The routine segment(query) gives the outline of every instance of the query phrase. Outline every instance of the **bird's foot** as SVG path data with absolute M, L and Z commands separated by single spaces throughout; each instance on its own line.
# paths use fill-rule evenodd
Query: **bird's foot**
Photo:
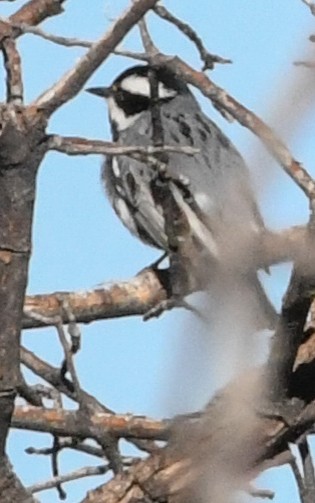
M 159 317 L 164 312 L 170 310 L 174 308 L 179 307 L 183 308 L 193 313 L 197 316 L 203 321 L 207 321 L 206 320 L 205 316 L 195 307 L 190 304 L 182 298 L 175 296 L 161 301 L 147 311 L 143 316 L 143 320 L 146 321 L 155 317 Z

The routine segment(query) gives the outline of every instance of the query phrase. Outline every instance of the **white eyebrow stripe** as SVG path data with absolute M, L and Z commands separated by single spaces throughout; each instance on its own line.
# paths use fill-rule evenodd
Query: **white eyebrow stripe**
M 150 86 L 148 78 L 141 76 L 132 75 L 127 77 L 121 81 L 120 85 L 122 89 L 132 94 L 136 94 L 148 97 L 150 96 Z M 161 82 L 159 82 L 158 90 L 160 98 L 166 98 L 175 96 L 177 94 L 176 90 L 168 88 Z

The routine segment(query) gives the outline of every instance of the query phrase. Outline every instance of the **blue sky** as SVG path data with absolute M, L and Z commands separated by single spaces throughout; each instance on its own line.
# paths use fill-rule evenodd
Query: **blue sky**
M 166 314 L 160 319 L 145 323 L 139 318 L 129 318 L 95 323 L 89 326 L 82 326 L 82 349 L 76 360 L 82 386 L 118 412 L 131 412 L 161 417 L 204 405 L 216 387 L 226 382 L 229 374 L 214 361 L 209 341 L 187 314 L 179 311 Z M 143 245 L 130 235 L 117 219 L 105 198 L 99 180 L 101 156 L 71 157 L 51 152 L 45 159 L 39 174 L 33 238 L 33 251 L 28 291 L 32 293 L 85 289 L 105 281 L 129 278 L 159 255 L 156 251 Z M 314 167 L 312 142 L 314 137 L 313 110 L 308 113 L 295 135 L 287 133 L 285 116 L 275 118 L 274 109 L 278 102 L 284 103 L 290 77 L 306 70 L 292 66 L 293 61 L 302 57 L 309 45 L 307 38 L 312 32 L 314 20 L 301 0 L 241 0 L 199 1 L 193 3 L 174 0 L 164 4 L 196 29 L 210 51 L 233 60 L 233 65 L 217 66 L 210 76 L 215 82 L 277 129 L 289 142 L 290 148 L 309 170 Z M 236 123 L 229 124 L 197 92 L 204 109 L 230 137 L 248 161 L 267 226 L 281 228 L 306 221 L 308 215 L 307 200 L 247 130 Z M 18 44 L 22 54 L 26 103 L 30 102 L 66 72 L 85 51 L 79 48 L 64 48 L 30 35 L 19 40 Z M 121 0 L 111 1 L 96 0 L 92 2 L 67 0 L 65 15 L 47 20 L 42 26 L 45 30 L 62 35 L 94 40 L 102 35 L 111 22 L 129 2 Z M 83 92 L 52 116 L 49 132 L 108 140 L 109 130 L 105 104 Z M 22 452 L 28 445 L 43 446 L 50 442 L 49 437 L 18 432 L 11 434 L 10 443 L 11 458 L 26 485 L 50 476 L 49 459 L 29 457 Z M 172 28 L 150 15 L 150 24 L 156 43 L 166 53 L 179 55 L 198 68 L 200 64 L 195 48 Z M 22 339 L 26 346 L 56 366 L 62 357 L 55 332 L 49 329 L 26 332 Z M 294 484 L 286 468 L 262 476 L 261 484 L 277 491 L 275 503 L 297 502 Z M 120 57 L 111 57 L 91 78 L 88 85 L 105 85 L 132 62 Z M 271 277 L 266 279 L 269 293 L 279 307 L 289 273 L 288 266 L 273 268 Z M 87 488 L 100 482 L 100 478 L 65 485 L 69 503 L 82 499 Z M 93 464 L 93 459 L 66 454 L 61 456 L 61 470 L 65 472 L 85 464 Z M 7 16 L 25 2 L 18 0 L 12 4 L 0 3 L 0 16 Z M 124 48 L 141 49 L 136 29 L 123 42 Z M 43 503 L 55 502 L 58 498 L 53 490 L 39 494 Z M 300 95 L 289 97 L 288 107 L 298 107 Z M 0 93 L 4 97 L 4 79 L 0 80 Z M 257 343 L 257 359 L 261 359 L 261 349 Z M 220 346 L 220 341 L 212 341 L 215 346 Z

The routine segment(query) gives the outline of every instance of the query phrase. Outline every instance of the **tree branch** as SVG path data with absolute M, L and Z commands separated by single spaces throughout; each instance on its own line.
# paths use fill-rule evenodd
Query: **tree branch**
M 88 140 L 84 138 L 76 137 L 65 137 L 57 135 L 53 135 L 48 138 L 47 149 L 49 150 L 53 150 L 70 155 L 86 155 L 90 154 L 113 155 L 132 155 L 137 154 L 145 156 L 154 155 L 163 152 L 179 152 L 188 155 L 193 155 L 198 152 L 198 149 L 187 146 L 177 147 L 164 145 L 159 147 L 151 146 L 126 146 L 108 141 L 94 140 Z
M 24 23 L 30 25 L 36 25 L 40 23 L 47 18 L 57 15 L 63 12 L 62 4 L 67 0 L 30 0 L 17 11 L 12 15 L 11 15 L 9 19 L 13 24 L 18 23 Z
M 34 328 L 46 325 L 39 319 L 37 320 L 26 315 L 33 312 L 43 314 L 47 319 L 47 325 L 49 322 L 49 318 L 52 318 L 51 325 L 55 315 L 62 315 L 64 324 L 68 322 L 65 312 L 61 314 L 60 299 L 61 295 L 68 301 L 72 311 L 77 321 L 81 323 L 88 323 L 94 320 L 115 317 L 128 316 L 136 314 L 140 315 L 146 313 L 148 309 L 167 297 L 167 293 L 160 279 L 161 274 L 150 270 L 145 270 L 129 282 L 113 283 L 105 285 L 104 287 L 82 293 L 71 293 L 65 292 L 54 294 L 30 296 L 27 298 L 25 306 L 25 315 L 23 323 L 23 328 Z
M 60 392 L 64 394 L 74 401 L 78 400 L 71 382 L 61 378 L 60 368 L 53 367 L 25 348 L 21 347 L 20 353 L 21 363 L 34 373 L 43 379 Z M 81 392 L 84 396 L 84 400 L 88 407 L 96 413 L 101 412 L 114 413 L 91 395 L 81 389 Z
M 233 61 L 209 53 L 204 46 L 202 41 L 195 31 L 186 23 L 177 18 L 162 5 L 156 5 L 153 10 L 158 16 L 174 25 L 186 36 L 194 43 L 198 50 L 200 55 L 201 60 L 204 62 L 203 72 L 208 69 L 213 69 L 215 63 L 220 63 L 225 64 L 230 63 Z
M 19 429 L 50 433 L 58 436 L 75 437 L 80 439 L 91 438 L 98 440 L 100 436 L 107 432 L 117 438 L 124 438 L 128 439 L 137 438 L 143 439 L 166 440 L 169 435 L 169 431 L 170 421 L 160 421 L 146 418 L 142 416 L 122 415 L 116 415 L 98 412 L 87 417 L 79 411 L 67 411 L 60 409 L 50 409 L 38 407 L 26 406 L 16 406 L 12 418 L 12 427 Z
M 67 299 L 77 322 L 84 323 L 104 319 L 135 315 L 144 315 L 153 307 L 162 301 L 168 298 L 170 290 L 169 283 L 170 279 L 167 269 L 161 270 L 145 269 L 129 281 L 105 284 L 101 287 L 83 292 L 58 292 L 50 294 L 35 295 L 26 297 L 24 311 L 23 328 L 36 328 L 55 324 L 55 316 L 62 316 L 63 322 L 68 324 L 69 320 L 62 310 L 60 304 L 60 297 Z M 304 227 L 295 227 L 278 233 L 265 233 L 262 237 L 262 255 L 265 266 L 293 259 L 300 254 L 304 247 L 305 235 L 306 231 Z
M 142 16 L 156 4 L 158 0 L 135 0 L 132 4 L 115 22 L 106 34 L 88 50 L 88 51 L 79 61 L 76 66 L 69 71 L 55 84 L 41 95 L 32 105 L 43 110 L 46 117 L 48 117 L 65 103 L 75 96 L 82 88 L 92 74 L 106 59 L 134 25 L 140 20 Z
M 101 465 L 99 466 L 95 466 L 85 467 L 66 474 L 55 477 L 45 482 L 38 483 L 28 487 L 27 490 L 32 494 L 53 488 L 63 483 L 91 476 L 103 475 L 109 471 L 110 469 L 109 465 Z
M 2 49 L 7 76 L 6 82 L 7 92 L 7 102 L 9 102 L 18 105 L 22 104 L 23 100 L 23 90 L 22 73 L 20 56 L 18 51 L 16 45 L 15 41 L 11 38 L 5 38 L 2 43 Z

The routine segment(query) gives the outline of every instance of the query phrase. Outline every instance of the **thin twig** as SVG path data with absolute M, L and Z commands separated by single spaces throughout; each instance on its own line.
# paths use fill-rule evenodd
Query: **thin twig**
M 78 401 L 80 407 L 84 407 L 84 396 L 81 391 L 82 391 L 80 385 L 73 361 L 73 355 L 71 349 L 71 347 L 67 341 L 63 326 L 62 320 L 61 320 L 55 325 L 58 333 L 59 339 L 63 348 L 66 363 L 64 367 L 66 372 L 68 370 L 71 376 L 71 381 L 73 385 L 75 395 Z M 66 376 L 62 375 L 63 379 Z
M 197 34 L 191 27 L 191 26 L 185 23 L 176 17 L 171 13 L 162 5 L 156 5 L 153 9 L 158 16 L 174 25 L 186 36 L 195 44 L 199 52 L 201 60 L 204 62 L 203 72 L 208 69 L 213 69 L 215 63 L 221 63 L 223 64 L 232 63 L 232 61 L 213 54 L 209 53 L 204 46 L 201 39 Z
M 31 25 L 24 23 L 11 22 L 10 19 L 0 17 L 0 22 L 4 23 L 12 27 L 16 31 L 20 34 L 32 34 L 39 37 L 56 44 L 71 48 L 74 47 L 89 48 L 93 46 L 94 42 L 73 37 L 66 37 L 49 33 L 36 26 Z M 135 52 L 122 49 L 114 49 L 112 53 L 119 56 L 126 57 L 139 60 L 147 61 L 147 56 L 143 53 Z
M 138 60 L 147 62 L 147 54 L 138 52 L 131 51 L 120 49 L 115 49 L 113 52 L 113 54 L 120 56 Z
M 67 298 L 63 298 L 62 295 L 58 295 L 63 309 L 67 316 L 69 321 L 69 334 L 71 338 L 71 346 L 68 344 L 63 327 L 62 321 L 56 325 L 61 344 L 62 344 L 65 356 L 64 362 L 61 369 L 61 377 L 64 378 L 67 371 L 70 372 L 75 394 L 77 398 L 81 412 L 90 415 L 95 409 L 89 410 L 89 405 L 90 401 L 85 400 L 86 395 L 81 388 L 74 364 L 73 357 L 80 347 L 80 334 L 74 316 Z M 97 440 L 103 449 L 104 453 L 110 462 L 111 469 L 116 473 L 122 471 L 123 467 L 117 444 L 117 440 L 112 435 L 105 433 L 97 435 Z M 62 488 L 58 486 L 58 491 L 62 493 Z M 56 446 L 59 445 L 57 437 L 56 439 Z M 58 475 L 55 471 L 53 474 Z
M 53 440 L 51 452 L 51 461 L 52 473 L 53 477 L 58 477 L 59 475 L 58 457 L 61 449 L 60 448 L 59 435 L 53 435 Z M 62 396 L 60 392 L 56 389 L 54 389 L 55 394 L 56 392 L 56 397 L 54 405 L 55 409 L 60 411 L 63 409 Z M 66 499 L 67 495 L 59 482 L 56 487 L 60 501 Z
M 87 467 L 79 469 L 64 475 L 60 475 L 53 478 L 45 482 L 39 483 L 28 487 L 27 489 L 30 493 L 34 494 L 34 493 L 60 486 L 60 484 L 90 476 L 101 475 L 107 473 L 110 469 L 108 465 L 103 465 L 95 467 Z
M 60 379 L 64 386 L 68 388 L 69 392 L 73 393 L 76 401 L 78 402 L 81 412 L 89 417 L 91 414 L 101 410 L 106 410 L 104 407 L 95 406 L 95 400 L 91 399 L 81 388 L 74 365 L 73 358 L 73 354 L 77 351 L 79 342 L 77 341 L 78 333 L 75 318 L 68 299 L 59 293 L 58 298 L 59 304 L 61 304 L 64 315 L 66 315 L 72 334 L 69 335 L 72 337 L 72 345 L 70 346 L 67 341 L 63 326 L 62 315 L 60 315 L 58 320 L 55 324 L 64 352 L 65 357 L 60 374 Z M 95 433 L 95 438 L 103 449 L 104 455 L 108 458 L 111 467 L 115 473 L 121 471 L 123 467 L 116 440 L 112 435 L 105 431 L 101 433 Z M 56 460 L 53 459 L 57 454 L 58 448 L 52 458 L 53 464 L 54 475 L 56 475 Z M 65 373 L 69 370 L 71 377 L 70 383 L 65 377 Z M 59 445 L 59 440 L 56 436 L 56 446 Z M 62 492 L 62 487 L 57 490 Z
M 69 370 L 74 390 L 81 410 L 87 406 L 84 399 L 85 395 L 82 391 L 73 361 L 74 354 L 76 354 L 80 347 L 80 339 L 81 335 L 76 323 L 73 313 L 70 307 L 69 301 L 60 294 L 58 297 L 62 310 L 66 315 L 69 323 L 68 326 L 68 332 L 71 338 L 71 345 L 69 345 L 63 327 L 62 314 L 60 320 L 56 323 L 56 327 L 64 352 L 65 358 L 61 368 L 61 376 L 63 380 L 65 375 Z
M 55 486 L 57 490 L 59 497 L 59 499 L 63 500 L 66 499 L 67 495 L 63 488 L 62 487 L 60 479 L 58 463 L 58 456 L 60 451 L 59 444 L 59 440 L 58 436 L 54 435 L 53 439 L 53 443 L 51 456 L 52 470 L 53 476 L 56 483 Z
M 199 149 L 193 148 L 189 146 L 160 146 L 156 147 L 152 146 L 123 146 L 109 141 L 93 140 L 88 140 L 84 138 L 76 137 L 64 137 L 57 135 L 51 135 L 48 140 L 47 145 L 47 149 L 56 151 L 70 155 L 87 155 L 91 154 L 114 155 L 134 155 L 138 154 L 143 156 L 145 160 L 145 156 L 154 155 L 165 152 L 181 153 L 188 156 L 193 155 L 199 152 Z
M 25 23 L 17 23 L 11 22 L 11 26 L 22 34 L 32 34 L 51 42 L 67 47 L 77 47 L 90 48 L 93 44 L 93 42 L 76 38 L 65 37 L 49 33 L 36 26 L 32 26 Z M 9 21 L 1 18 L 0 20 L 8 22 Z
M 0 17 L 0 21 L 5 23 L 9 23 L 14 29 L 19 31 L 21 35 L 22 34 L 32 34 L 39 37 L 56 44 L 71 48 L 72 47 L 91 48 L 95 42 L 72 37 L 66 37 L 49 33 L 36 26 L 28 25 L 25 23 L 13 23 L 6 19 Z M 120 49 L 116 49 L 111 52 L 116 55 L 120 56 L 134 58 L 132 59 L 146 60 L 145 55 L 141 53 Z
M 145 51 L 149 60 L 156 54 L 159 52 L 157 48 L 154 44 L 152 39 L 150 35 L 145 21 L 143 17 L 138 23 L 143 46 L 144 46 Z
M 142 16 L 156 4 L 158 0 L 135 0 L 132 4 L 116 21 L 101 39 L 93 45 L 71 70 L 66 73 L 59 81 L 41 95 L 33 104 L 36 107 L 42 109 L 46 117 L 50 115 L 79 92 L 93 73 L 105 60 L 119 44 L 129 31 L 142 17 Z
M 70 336 L 71 340 L 71 353 L 76 354 L 80 350 L 81 346 L 81 332 L 67 298 L 62 298 L 61 296 L 62 301 L 62 305 L 63 309 L 66 314 L 68 320 L 68 332 Z
M 20 354 L 21 363 L 41 378 L 50 383 L 59 392 L 64 394 L 76 402 L 77 398 L 73 390 L 70 390 L 70 381 L 65 383 L 65 380 L 62 380 L 60 374 L 60 369 L 52 366 L 47 363 L 30 351 L 25 348 L 21 347 Z M 91 395 L 81 389 L 81 391 L 84 395 L 84 400 L 88 405 L 89 409 L 93 409 L 94 412 L 102 412 L 113 413 L 113 411 L 102 404 Z
M 87 454 L 100 458 L 104 458 L 104 451 L 102 448 L 85 443 L 87 442 L 82 442 L 77 439 L 71 437 L 69 438 L 59 438 L 59 449 L 70 449 Z M 51 447 L 43 448 L 39 448 L 29 447 L 25 449 L 26 453 L 30 455 L 51 455 L 53 448 Z

